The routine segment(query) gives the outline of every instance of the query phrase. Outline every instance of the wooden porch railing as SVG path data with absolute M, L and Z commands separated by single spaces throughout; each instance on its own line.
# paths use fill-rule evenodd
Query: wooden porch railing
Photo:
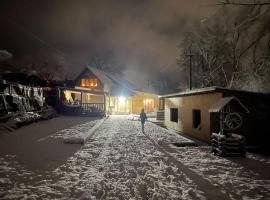
M 81 107 L 82 107 L 84 111 L 93 112 L 104 112 L 105 110 L 105 108 L 104 103 L 81 103 Z

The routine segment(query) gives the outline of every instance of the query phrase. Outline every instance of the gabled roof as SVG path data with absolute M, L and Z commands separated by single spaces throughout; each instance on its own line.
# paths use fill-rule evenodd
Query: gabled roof
M 141 91 L 138 87 L 129 81 L 125 79 L 122 77 L 106 72 L 105 73 L 109 78 L 115 82 L 120 84 L 129 89 L 129 90 L 136 91 Z
M 249 111 L 247 107 L 243 105 L 239 99 L 235 97 L 226 97 L 222 98 L 215 104 L 209 109 L 209 112 L 213 112 L 216 113 L 221 111 L 225 106 L 229 104 L 233 101 L 237 102 L 238 105 L 247 113 L 249 113 Z
M 118 95 L 128 96 L 136 94 L 139 90 L 137 89 L 135 85 L 128 81 L 123 78 L 101 70 L 93 67 L 87 66 L 80 74 L 78 77 L 82 76 L 88 70 L 92 72 L 102 83 L 107 84 L 111 86 L 111 95 L 119 96 Z
M 145 92 L 132 83 L 121 76 L 115 75 L 117 74 L 112 74 L 93 67 L 91 67 L 87 65 L 81 73 L 77 76 L 76 80 L 78 80 L 82 75 L 88 71 L 91 71 L 102 83 L 107 84 L 111 86 L 110 95 L 113 96 L 132 96 L 140 92 Z M 150 93 L 148 92 L 146 92 L 146 93 Z
M 105 84 L 111 84 L 109 85 L 113 84 L 110 78 L 102 71 L 98 69 L 93 67 L 87 66 L 86 70 L 87 69 L 93 72 L 96 77 L 102 82 Z

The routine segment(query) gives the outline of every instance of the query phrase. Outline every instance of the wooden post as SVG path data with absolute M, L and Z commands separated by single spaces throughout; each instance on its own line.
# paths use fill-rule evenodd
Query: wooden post
M 189 90 L 192 90 L 192 86 L 193 88 L 192 83 L 192 57 L 196 55 L 194 54 L 192 54 L 192 49 L 191 51 L 192 47 L 191 46 L 188 53 L 185 53 L 185 55 L 189 57 Z
M 223 108 L 220 113 L 220 134 L 224 135 L 223 134 L 223 124 L 224 126 L 223 121 L 224 121 L 223 114 Z
M 103 108 L 106 115 L 106 95 L 104 93 L 103 97 L 103 101 L 104 105 L 103 103 L 104 107 L 105 108 Z
M 81 92 L 81 97 L 80 102 L 81 106 L 82 104 L 83 92 Z

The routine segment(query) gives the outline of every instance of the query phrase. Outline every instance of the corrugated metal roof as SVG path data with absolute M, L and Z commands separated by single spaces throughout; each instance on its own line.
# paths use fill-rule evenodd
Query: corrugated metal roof
M 240 101 L 240 100 L 235 97 L 225 97 L 221 99 L 209 109 L 209 112 L 215 112 L 213 113 L 219 112 L 228 104 L 232 101 L 234 100 L 242 107 L 245 112 L 249 113 L 249 111 L 246 106 L 243 105 Z

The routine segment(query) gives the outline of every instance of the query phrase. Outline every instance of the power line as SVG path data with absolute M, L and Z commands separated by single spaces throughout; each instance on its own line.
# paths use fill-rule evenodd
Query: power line
M 6 17 L 14 24 L 18 27 L 24 32 L 32 37 L 38 41 L 42 44 L 46 46 L 60 55 L 65 58 L 66 58 L 66 57 L 65 53 L 57 48 L 53 45 L 46 41 L 42 39 L 37 35 L 30 31 L 22 25 L 18 23 L 13 19 L 9 16 Z

